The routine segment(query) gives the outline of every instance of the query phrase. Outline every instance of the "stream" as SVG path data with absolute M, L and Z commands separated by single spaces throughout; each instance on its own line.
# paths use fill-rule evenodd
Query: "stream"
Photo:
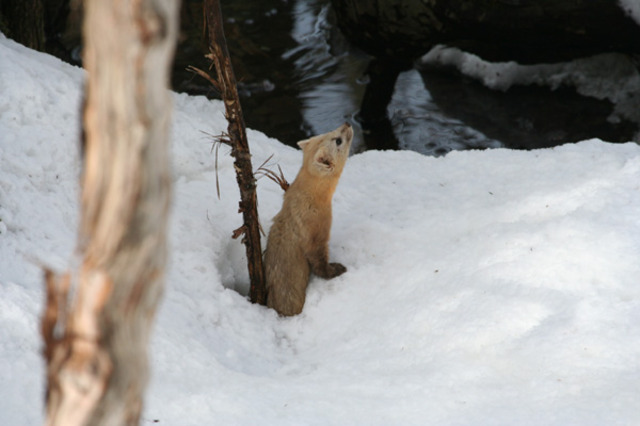
M 227 42 L 233 63 L 247 125 L 292 146 L 299 140 L 332 130 L 345 121 L 350 121 L 356 129 L 353 146 L 354 153 L 375 147 L 363 135 L 357 116 L 368 79 L 364 72 L 371 57 L 351 45 L 339 32 L 328 0 L 305 0 L 247 1 L 221 0 Z M 572 87 L 552 89 L 541 86 L 517 86 L 505 91 L 490 90 L 479 82 L 450 69 L 413 69 L 399 75 L 387 113 L 392 129 L 382 147 L 413 150 L 428 155 L 442 155 L 452 150 L 479 149 L 502 147 L 518 149 L 534 149 L 597 137 L 610 142 L 630 141 L 639 134 L 639 121 L 611 118 L 614 106 L 611 102 L 579 95 Z M 203 57 L 202 1 L 186 1 L 182 15 L 182 33 L 173 74 L 173 90 L 216 97 L 206 81 L 184 70 L 188 64 L 204 69 L 209 65 Z M 640 112 L 640 96 L 636 96 Z

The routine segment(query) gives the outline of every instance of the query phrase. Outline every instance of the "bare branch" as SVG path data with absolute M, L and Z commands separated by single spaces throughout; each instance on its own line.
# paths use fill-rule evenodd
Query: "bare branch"
M 219 0 L 205 0 L 205 18 L 210 44 L 210 52 L 207 56 L 215 67 L 218 78 L 217 82 L 225 105 L 225 116 L 228 122 L 228 136 L 232 146 L 231 153 L 235 160 L 234 167 L 240 192 L 240 210 L 243 216 L 243 226 L 234 232 L 235 239 L 242 234 L 246 250 L 248 267 L 250 279 L 250 297 L 253 303 L 266 304 L 266 289 L 262 259 L 262 250 L 260 242 L 260 229 L 257 206 L 256 183 L 251 162 L 251 157 L 234 73 L 226 43 L 222 22 L 222 17 Z

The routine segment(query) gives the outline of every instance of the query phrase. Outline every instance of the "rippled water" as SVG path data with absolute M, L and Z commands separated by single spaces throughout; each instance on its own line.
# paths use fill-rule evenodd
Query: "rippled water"
M 349 44 L 337 30 L 328 0 L 284 0 L 271 2 L 223 0 L 222 4 L 226 36 L 239 85 L 247 125 L 291 145 L 307 136 L 332 130 L 346 120 L 356 124 L 355 151 L 368 148 L 356 120 L 367 80 L 364 73 L 370 57 Z M 552 90 L 538 86 L 513 88 L 505 92 L 489 90 L 481 84 L 450 70 L 409 70 L 399 76 L 392 100 L 387 110 L 393 131 L 387 146 L 413 150 L 431 155 L 441 155 L 453 150 L 505 147 L 524 149 L 553 146 L 561 143 L 596 137 L 611 141 L 629 141 L 638 131 L 638 123 L 623 120 L 614 122 L 610 118 L 613 107 L 611 103 L 581 96 L 569 89 Z M 179 47 L 174 82 L 175 90 L 216 96 L 204 82 L 182 71 L 185 65 L 207 66 L 202 57 L 200 1 L 190 1 L 183 16 L 183 41 Z

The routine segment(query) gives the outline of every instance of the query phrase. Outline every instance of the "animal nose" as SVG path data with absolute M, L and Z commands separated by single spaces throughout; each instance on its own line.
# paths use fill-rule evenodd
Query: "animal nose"
M 344 125 L 346 128 L 350 128 L 351 126 L 352 125 L 348 122 L 345 122 Z

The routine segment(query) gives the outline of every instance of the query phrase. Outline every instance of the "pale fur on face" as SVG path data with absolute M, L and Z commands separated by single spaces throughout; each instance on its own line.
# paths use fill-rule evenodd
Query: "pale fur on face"
M 313 137 L 309 139 L 298 142 L 298 146 L 303 150 L 303 162 L 309 172 L 319 177 L 326 176 L 334 176 L 341 173 L 348 156 L 353 136 L 353 130 L 349 124 L 345 123 L 337 129 L 331 132 Z

